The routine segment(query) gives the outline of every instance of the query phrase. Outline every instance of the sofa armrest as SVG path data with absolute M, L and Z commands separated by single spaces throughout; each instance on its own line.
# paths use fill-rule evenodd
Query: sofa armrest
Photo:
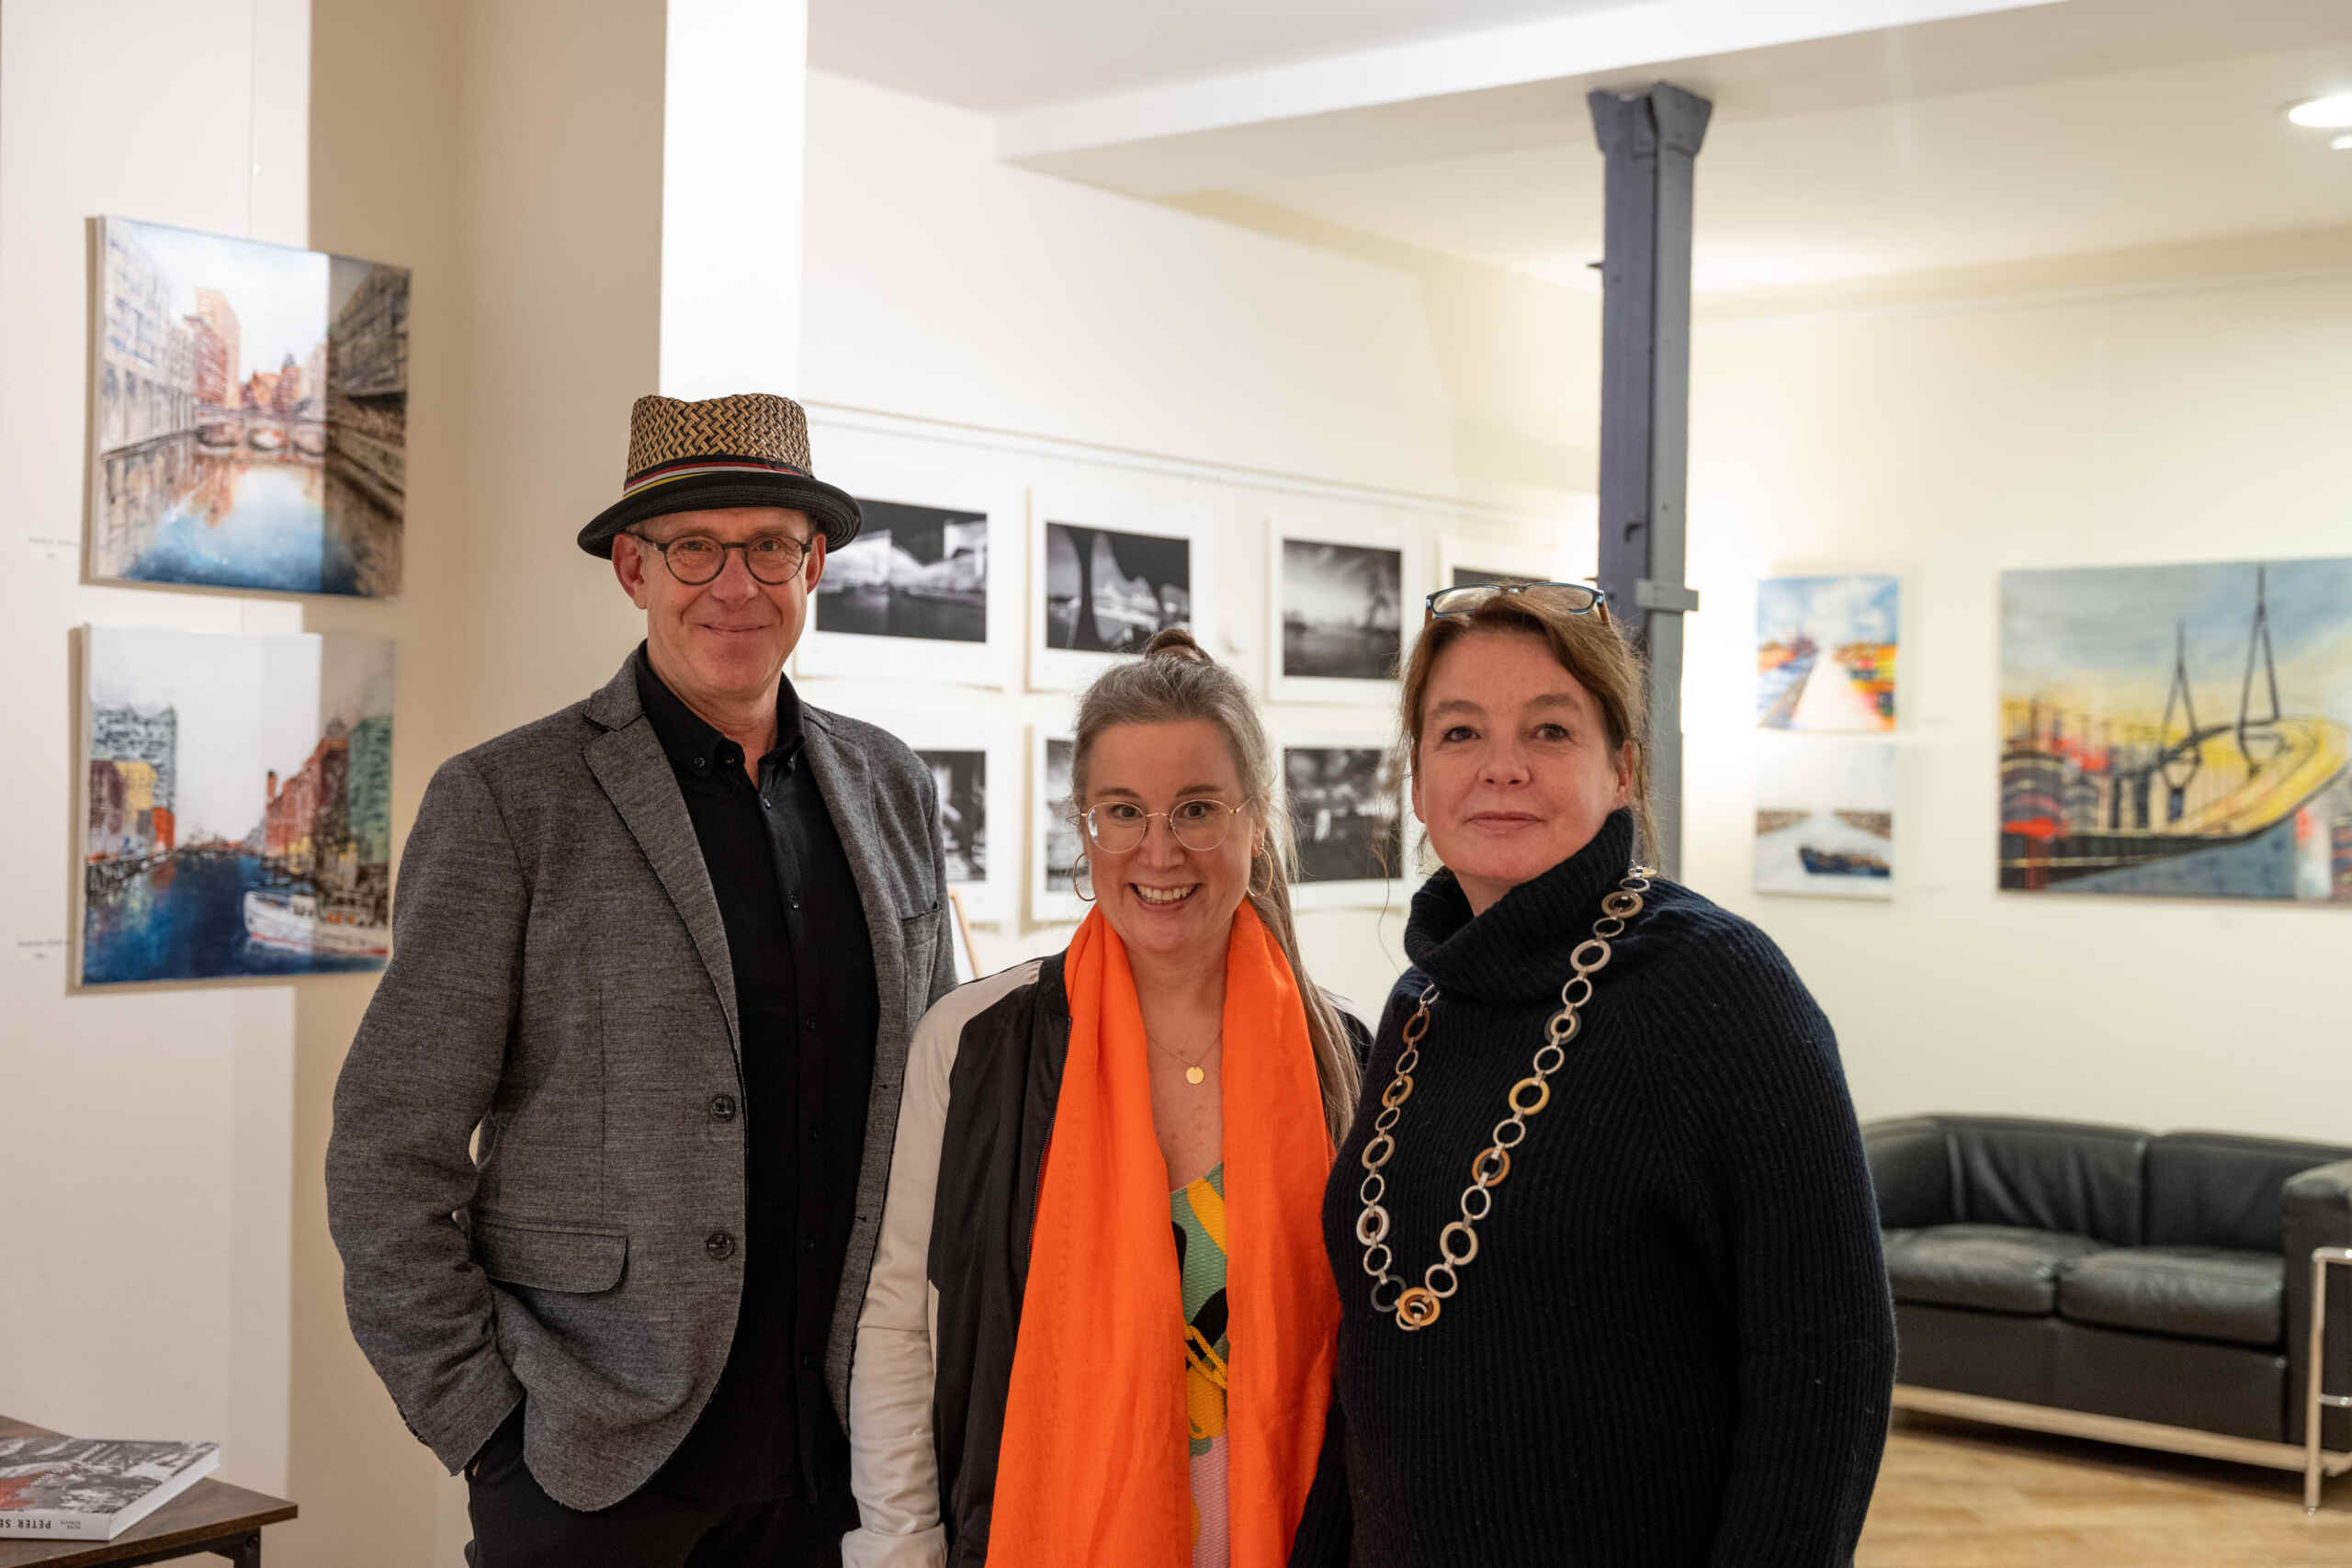
M 2304 1442 L 2312 1296 L 2312 1253 L 2318 1247 L 2352 1247 L 2352 1160 L 2343 1160 L 2302 1171 L 2287 1179 L 2282 1191 L 2288 1359 L 2288 1441 Z M 2329 1281 L 2324 1387 L 2328 1393 L 2352 1393 L 2352 1279 L 2339 1269 Z M 2332 1450 L 2352 1450 L 2352 1410 L 2337 1409 L 2324 1412 L 2323 1440 Z
M 1863 1142 L 1883 1228 L 1915 1228 L 1952 1223 L 1958 1218 L 1951 1156 L 1941 1124 L 1931 1116 L 1875 1121 L 1861 1127 Z

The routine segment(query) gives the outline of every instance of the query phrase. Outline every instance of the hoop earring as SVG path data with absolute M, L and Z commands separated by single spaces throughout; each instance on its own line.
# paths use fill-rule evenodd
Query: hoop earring
M 1073 894 L 1082 902 L 1091 904 L 1096 901 L 1096 895 L 1093 889 L 1091 877 L 1091 856 L 1081 854 L 1070 869 Z M 1081 871 L 1085 875 L 1082 886 L 1080 881 Z

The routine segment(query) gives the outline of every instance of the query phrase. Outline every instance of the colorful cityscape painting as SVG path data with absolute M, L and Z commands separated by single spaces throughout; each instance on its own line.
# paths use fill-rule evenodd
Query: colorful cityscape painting
M 1891 899 L 1894 890 L 1893 833 L 1895 805 L 1895 759 L 1893 742 L 1804 742 L 1759 739 L 1754 849 L 1756 888 L 1760 892 Z
M 1899 581 L 1891 575 L 1855 575 L 1765 579 L 1759 583 L 1757 713 L 1760 728 L 1818 731 L 1886 731 L 1894 728 Z
M 2347 744 L 2352 741 L 2352 558 L 2309 559 L 2005 572 L 2001 589 L 2000 887 L 2016 890 L 2352 903 L 2352 778 L 2347 778 Z
M 94 321 L 90 568 L 93 578 L 313 593 L 379 596 L 398 592 L 402 573 L 410 273 L 400 267 L 114 218 L 99 220 L 101 277 Z
M 83 776 L 86 779 L 80 980 L 85 986 L 379 969 L 389 951 L 393 646 L 389 640 L 291 636 L 237 636 L 94 626 L 86 632 Z

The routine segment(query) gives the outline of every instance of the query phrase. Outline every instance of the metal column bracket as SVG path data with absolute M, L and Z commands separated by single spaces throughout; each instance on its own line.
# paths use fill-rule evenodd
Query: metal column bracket
M 1657 83 L 1643 93 L 1593 92 L 1588 99 L 1606 170 L 1600 500 L 1599 578 L 1612 601 L 1638 612 L 1624 618 L 1651 669 L 1649 766 L 1657 795 L 1655 816 L 1658 863 L 1670 875 L 1679 870 L 1681 742 L 1679 721 L 1683 614 L 1697 610 L 1698 596 L 1684 585 L 1693 165 L 1713 109 L 1709 101 L 1670 85 Z
M 2324 1351 L 2326 1348 L 2327 1269 L 2332 1265 L 2352 1267 L 2352 1247 L 2323 1247 L 2314 1248 L 2312 1257 L 2312 1305 L 2307 1385 L 2305 1476 L 2305 1503 L 2307 1514 L 2316 1514 L 2320 1508 L 2324 1476 L 2342 1473 L 2352 1465 L 2352 1455 L 2329 1454 L 2322 1446 L 2322 1415 L 2325 1408 L 2352 1408 L 2352 1393 L 2330 1394 L 2324 1391 Z

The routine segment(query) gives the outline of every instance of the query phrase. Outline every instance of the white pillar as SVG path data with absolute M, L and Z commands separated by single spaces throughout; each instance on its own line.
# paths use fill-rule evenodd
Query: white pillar
M 659 389 L 667 395 L 695 400 L 742 390 L 798 394 L 806 135 L 807 0 L 667 0 Z

